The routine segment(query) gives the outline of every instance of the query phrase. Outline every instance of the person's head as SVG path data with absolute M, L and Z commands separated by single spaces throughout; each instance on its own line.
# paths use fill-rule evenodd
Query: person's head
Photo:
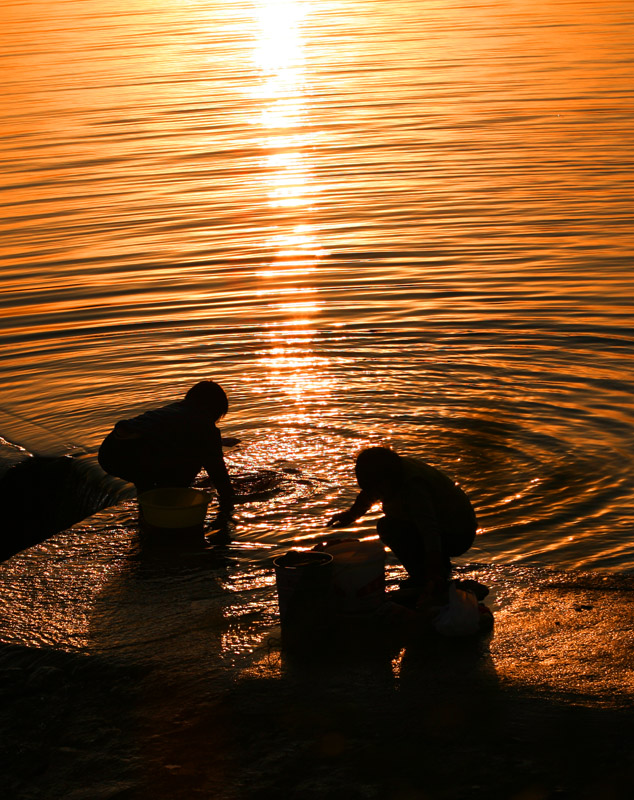
M 215 423 L 228 412 L 228 400 L 225 392 L 220 385 L 211 380 L 203 380 L 198 383 L 189 389 L 186 394 L 184 399 L 185 403 L 194 408 L 197 412 L 210 417 Z
M 361 489 L 371 494 L 381 494 L 386 490 L 398 486 L 402 475 L 402 463 L 399 455 L 388 447 L 371 447 L 361 451 L 356 458 L 355 471 L 357 481 Z

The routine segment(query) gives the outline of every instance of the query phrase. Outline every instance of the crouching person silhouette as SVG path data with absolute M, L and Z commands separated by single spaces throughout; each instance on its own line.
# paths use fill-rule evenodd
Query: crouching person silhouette
M 234 505 L 234 495 L 221 447 L 236 444 L 238 439 L 222 439 L 216 424 L 228 411 L 228 402 L 226 394 L 220 385 L 210 380 L 204 380 L 191 387 L 182 399 L 157 409 L 151 410 L 133 418 L 119 421 L 105 438 L 98 452 L 98 462 L 106 472 L 134 484 L 138 494 L 153 488 L 190 486 L 203 468 L 208 474 L 207 485 L 212 484 L 218 493 L 219 509 L 214 525 L 223 527 L 230 518 Z
M 440 470 L 417 458 L 401 456 L 387 447 L 371 447 L 360 452 L 356 458 L 355 473 L 361 490 L 350 509 L 335 515 L 328 524 L 334 527 L 345 527 L 366 514 L 375 503 L 380 502 L 385 516 L 377 520 L 377 531 L 381 540 L 404 566 L 410 576 L 403 586 L 431 599 L 441 596 L 446 591 L 451 572 L 451 557 L 465 553 L 472 546 L 477 528 L 476 516 L 468 497 L 450 477 Z

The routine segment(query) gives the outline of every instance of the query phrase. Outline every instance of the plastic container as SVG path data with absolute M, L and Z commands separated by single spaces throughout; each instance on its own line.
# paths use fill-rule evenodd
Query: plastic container
M 282 635 L 282 639 L 285 644 L 305 645 L 310 644 L 317 645 L 320 637 L 329 634 L 333 620 L 333 557 L 326 552 L 302 551 L 291 551 L 274 559 L 274 563 Z
M 176 533 L 198 535 L 202 538 L 207 511 L 211 497 L 209 493 L 190 488 L 171 487 L 154 489 L 145 492 L 138 496 L 139 507 L 141 512 L 140 521 L 142 531 L 146 533 L 168 535 Z
M 378 540 L 361 541 L 357 540 L 350 540 L 325 546 L 325 551 L 333 556 L 333 579 L 336 607 L 338 612 L 348 614 L 371 612 L 380 607 L 385 600 L 385 564 L 386 556 L 383 544 Z

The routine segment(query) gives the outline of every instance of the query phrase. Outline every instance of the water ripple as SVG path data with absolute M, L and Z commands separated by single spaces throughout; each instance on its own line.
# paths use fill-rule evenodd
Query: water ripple
M 32 1 L 3 5 L 5 28 L 0 53 L 7 77 L 0 146 L 3 181 L 0 356 L 4 362 L 1 435 L 37 451 L 55 439 L 93 453 L 114 419 L 171 399 L 200 377 L 214 376 L 228 387 L 232 407 L 224 425 L 244 443 L 232 456 L 236 470 L 275 469 L 287 476 L 279 493 L 244 505 L 236 539 L 256 561 L 274 548 L 320 536 L 326 516 L 353 496 L 352 457 L 366 443 L 384 441 L 445 467 L 468 488 L 478 508 L 483 528 L 476 550 L 483 558 L 631 570 L 633 386 L 631 382 L 634 236 L 631 108 L 634 92 L 631 9 L 623 0 L 579 0 L 562 4 L 380 2 L 376 0 L 222 3 L 137 0 L 122 14 L 91 0 L 49 4 Z

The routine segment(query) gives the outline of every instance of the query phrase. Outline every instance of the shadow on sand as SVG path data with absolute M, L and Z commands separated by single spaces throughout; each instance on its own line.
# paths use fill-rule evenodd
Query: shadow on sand
M 278 797 L 293 800 L 481 800 L 630 799 L 634 778 L 631 744 L 634 728 L 630 701 L 624 696 L 612 703 L 587 695 L 571 672 L 557 692 L 529 679 L 510 679 L 496 653 L 496 637 L 509 639 L 504 616 L 491 634 L 468 640 L 450 640 L 427 634 L 404 637 L 397 624 L 377 627 L 368 619 L 347 621 L 328 645 L 294 651 L 280 646 L 274 585 L 261 579 L 256 588 L 227 594 L 225 580 L 235 567 L 225 554 L 211 552 L 204 570 L 193 554 L 165 556 L 136 550 L 97 600 L 91 624 L 92 654 L 76 654 L 19 645 L 2 645 L 0 655 L 3 691 L 2 726 L 7 747 L 0 778 L 7 798 L 87 798 L 262 800 Z M 535 626 L 527 638 L 547 637 L 536 616 L 523 618 Z M 570 666 L 563 661 L 550 668 L 564 671 Z M 631 595 L 623 594 L 618 602 L 629 602 Z

